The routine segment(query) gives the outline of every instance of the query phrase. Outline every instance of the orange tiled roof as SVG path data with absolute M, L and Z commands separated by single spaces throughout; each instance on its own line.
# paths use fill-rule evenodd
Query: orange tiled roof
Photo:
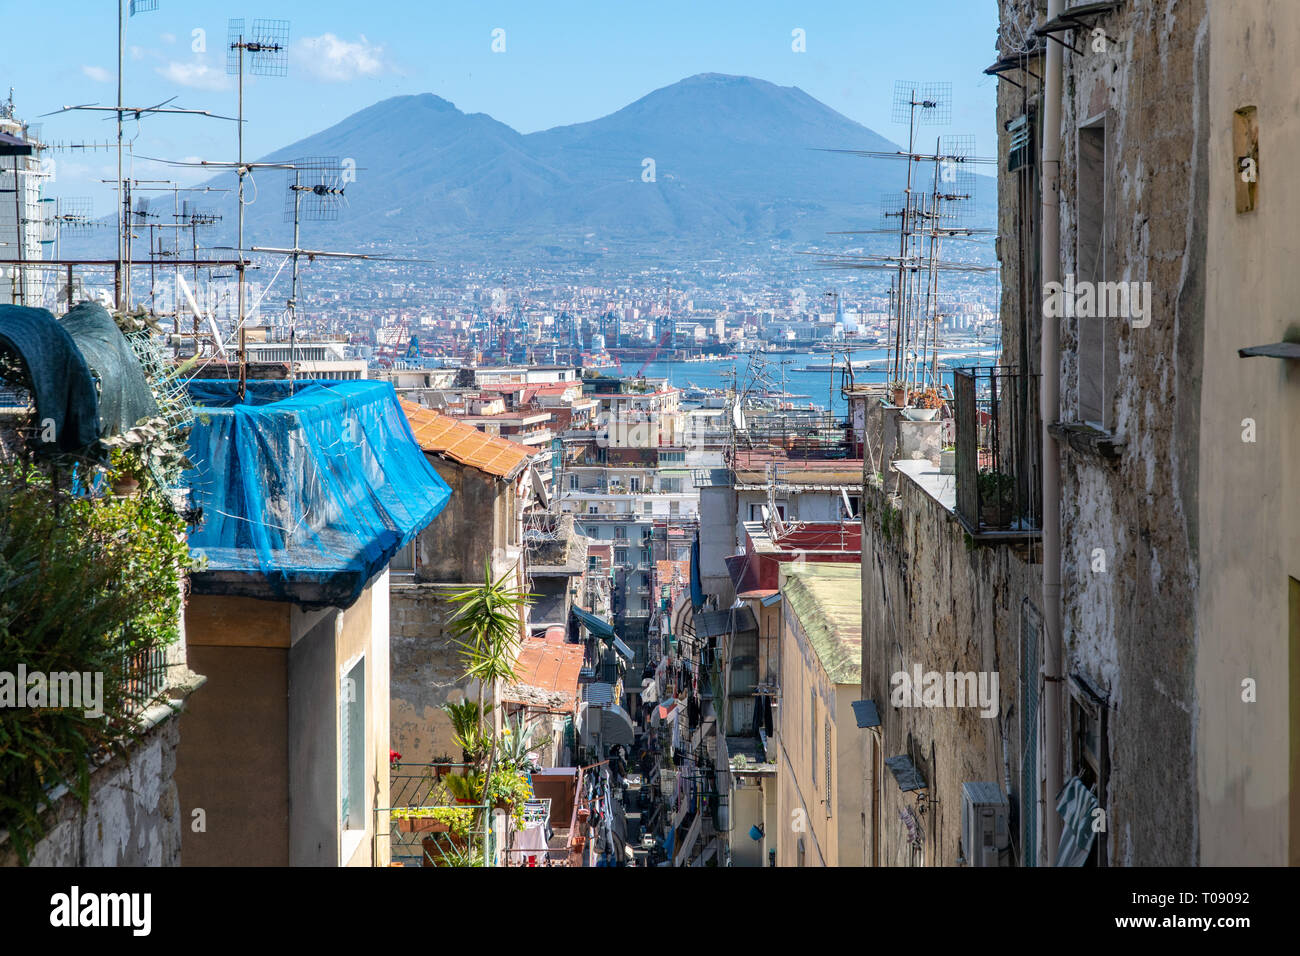
M 514 670 L 518 678 L 517 684 L 504 688 L 503 699 L 528 703 L 533 702 L 528 694 L 521 692 L 523 688 L 534 688 L 563 695 L 565 709 L 576 710 L 579 690 L 579 676 L 584 656 L 584 644 L 552 643 L 544 639 L 528 638 L 522 642 Z
M 425 452 L 438 455 L 499 478 L 510 478 L 517 474 L 531 459 L 533 452 L 525 446 L 496 436 L 487 435 L 470 425 L 403 399 L 401 405 L 419 445 Z

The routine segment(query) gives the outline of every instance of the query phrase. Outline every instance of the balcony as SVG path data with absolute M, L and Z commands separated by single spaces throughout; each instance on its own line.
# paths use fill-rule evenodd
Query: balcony
M 1039 536 L 1042 526 L 1040 417 L 1038 411 L 1038 377 L 1002 367 L 954 369 L 954 414 L 956 434 L 956 513 L 971 535 L 983 538 L 1019 538 Z
M 382 858 L 382 841 L 387 841 L 392 865 L 411 866 L 465 866 L 490 865 L 490 848 L 486 838 L 490 814 L 488 806 L 460 803 L 451 797 L 445 778 L 454 775 L 463 777 L 469 768 L 461 764 L 432 764 L 396 763 L 390 767 L 390 800 L 394 806 L 374 809 L 374 861 Z

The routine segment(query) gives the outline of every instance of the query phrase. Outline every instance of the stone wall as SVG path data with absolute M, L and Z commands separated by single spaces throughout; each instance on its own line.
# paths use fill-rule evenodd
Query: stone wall
M 1166 3 L 1134 2 L 1106 20 L 1107 34 L 1117 40 L 1078 57 L 1066 52 L 1061 135 L 1061 275 L 1079 272 L 1079 219 L 1088 210 L 1078 191 L 1078 127 L 1101 115 L 1106 121 L 1106 205 L 1102 240 L 1108 279 L 1151 283 L 1149 325 L 1116 319 L 1118 363 L 1111 435 L 1124 445 L 1117 463 L 1066 450 L 1062 459 L 1062 618 L 1067 674 L 1080 673 L 1106 696 L 1109 708 L 1109 785 L 1101 803 L 1106 809 L 1108 862 L 1127 865 L 1190 865 L 1196 863 L 1194 689 L 1197 489 L 1204 298 L 1205 250 L 1204 130 L 1196 120 L 1206 94 L 1205 51 L 1198 37 L 1207 15 L 1205 0 L 1188 0 L 1172 16 Z M 1081 319 L 1061 319 L 1061 420 L 1080 419 L 1077 357 Z M 1104 555 L 1106 571 L 1096 571 L 1098 554 Z M 1074 772 L 1067 755 L 1066 778 Z
M 864 489 L 863 584 L 863 697 L 876 700 L 881 719 L 879 754 L 872 758 L 873 733 L 863 731 L 869 790 L 873 774 L 880 776 L 878 863 L 887 866 L 907 865 L 913 859 L 900 813 L 908 807 L 922 825 L 925 865 L 956 866 L 961 828 L 961 783 L 985 780 L 1006 788 L 1005 760 L 1010 762 L 1012 807 L 1018 806 L 1022 789 L 1020 766 L 1019 648 L 1022 602 L 1041 588 L 1040 568 L 1006 546 L 975 545 L 953 514 L 908 478 L 900 477 L 897 498 L 871 483 Z M 914 664 L 924 671 L 984 672 L 998 675 L 998 716 L 983 718 L 978 708 L 891 707 L 892 676 L 899 671 L 911 674 Z M 914 793 L 903 793 L 888 768 L 881 769 L 881 760 L 904 754 L 909 755 L 927 784 L 926 807 L 921 811 Z
M 390 724 L 391 748 L 402 754 L 402 762 L 427 763 L 435 756 L 448 755 L 460 761 L 460 750 L 453 744 L 450 721 L 440 708 L 447 700 L 458 699 L 469 684 L 461 679 L 463 668 L 456 643 L 444 628 L 456 608 L 445 599 L 454 587 L 440 584 L 393 584 L 390 590 Z
M 181 862 L 181 827 L 189 822 L 182 820 L 174 776 L 176 751 L 179 741 L 179 722 L 170 715 L 146 732 L 125 756 L 118 756 L 93 772 L 90 781 L 90 798 L 85 807 L 71 794 L 62 795 L 49 815 L 49 831 L 33 850 L 29 865 L 81 867 L 112 866 L 179 866 Z M 0 866 L 16 866 L 19 861 L 5 834 L 0 840 Z

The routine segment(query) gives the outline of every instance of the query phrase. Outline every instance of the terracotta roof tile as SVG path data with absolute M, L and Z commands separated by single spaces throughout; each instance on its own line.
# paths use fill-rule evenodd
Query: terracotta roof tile
M 531 459 L 533 452 L 527 447 L 500 437 L 488 435 L 468 424 L 402 399 L 401 404 L 417 442 L 425 452 L 438 455 L 499 478 L 510 478 L 517 474 Z
M 584 656 L 584 644 L 552 643 L 544 639 L 528 638 L 523 641 L 514 669 L 518 679 L 517 684 L 504 688 L 503 698 L 510 701 L 533 702 L 526 689 L 535 689 L 563 696 L 565 709 L 576 710 L 579 690 L 579 676 Z

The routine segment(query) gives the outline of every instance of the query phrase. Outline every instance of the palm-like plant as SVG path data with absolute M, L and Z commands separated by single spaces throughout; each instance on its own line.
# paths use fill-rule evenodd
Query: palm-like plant
M 529 726 L 521 715 L 517 720 L 508 722 L 499 741 L 499 758 L 503 766 L 515 770 L 526 770 L 531 764 L 531 752 L 538 750 L 548 743 L 551 735 L 537 736 L 535 725 Z
M 467 699 L 459 702 L 449 702 L 442 707 L 452 723 L 453 741 L 462 751 L 466 763 L 477 765 L 486 757 L 492 743 L 490 734 L 484 731 L 482 723 L 486 713 L 479 703 Z M 486 711 L 490 712 L 494 705 L 486 704 Z
M 511 570 L 493 580 L 490 565 L 485 563 L 485 583 L 464 588 L 450 596 L 450 601 L 460 606 L 449 622 L 449 630 L 457 640 L 466 669 L 465 677 L 478 681 L 478 726 L 481 731 L 486 711 L 484 699 L 486 689 L 498 680 L 517 681 L 514 667 L 520 635 L 520 613 L 532 595 L 510 584 Z

